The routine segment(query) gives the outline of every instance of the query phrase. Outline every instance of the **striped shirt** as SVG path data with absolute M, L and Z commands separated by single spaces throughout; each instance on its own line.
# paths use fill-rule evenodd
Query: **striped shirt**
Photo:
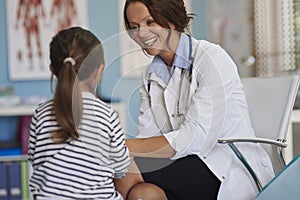
M 115 200 L 123 199 L 115 189 L 113 181 L 114 178 L 122 178 L 125 174 L 130 161 L 129 152 L 125 145 L 124 134 L 117 115 L 109 106 L 90 93 L 83 92 L 82 96 L 83 102 L 83 114 L 81 123 L 79 127 L 79 138 L 75 140 L 71 140 L 61 144 L 54 143 L 50 136 L 59 126 L 55 119 L 53 112 L 53 98 L 38 106 L 33 115 L 30 128 L 30 134 L 28 152 L 29 160 L 33 167 L 33 173 L 30 179 L 29 185 L 32 193 L 37 199 L 106 199 Z

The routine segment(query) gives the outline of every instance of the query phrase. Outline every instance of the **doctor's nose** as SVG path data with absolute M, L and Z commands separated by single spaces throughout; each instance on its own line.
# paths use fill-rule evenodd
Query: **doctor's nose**
M 142 27 L 138 29 L 138 36 L 142 38 L 147 36 L 148 35 L 150 31 L 149 32 L 149 28 Z

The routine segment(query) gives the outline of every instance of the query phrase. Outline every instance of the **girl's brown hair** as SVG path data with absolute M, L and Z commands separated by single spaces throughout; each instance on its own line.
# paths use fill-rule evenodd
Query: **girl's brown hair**
M 50 65 L 52 73 L 56 76 L 57 79 L 54 97 L 54 113 L 60 128 L 54 132 L 52 136 L 54 141 L 59 143 L 64 142 L 70 139 L 78 139 L 79 134 L 77 129 L 82 117 L 82 103 L 81 92 L 79 86 L 79 82 L 88 79 L 95 70 L 99 68 L 103 64 L 104 66 L 104 54 L 101 42 L 100 42 L 96 36 L 89 31 L 79 27 L 74 27 L 62 30 L 52 38 L 50 45 L 50 59 L 51 63 Z M 52 84 L 53 78 L 51 78 L 51 86 Z

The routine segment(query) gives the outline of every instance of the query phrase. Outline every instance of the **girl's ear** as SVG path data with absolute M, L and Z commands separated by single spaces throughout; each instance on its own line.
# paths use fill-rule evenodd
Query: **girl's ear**
M 102 78 L 103 73 L 104 69 L 104 65 L 102 63 L 99 68 L 95 69 L 95 70 L 91 76 L 90 79 L 91 80 L 97 84 L 98 84 L 98 83 Z
M 96 82 L 99 82 L 102 78 L 104 69 L 104 65 L 102 63 L 99 68 L 96 70 L 95 75 L 96 76 L 95 79 L 99 81 Z

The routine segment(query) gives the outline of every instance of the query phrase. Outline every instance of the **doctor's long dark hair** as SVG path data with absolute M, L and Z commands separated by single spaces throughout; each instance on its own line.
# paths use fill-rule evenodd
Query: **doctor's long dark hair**
M 71 139 L 77 139 L 79 136 L 77 129 L 82 117 L 82 103 L 81 92 L 79 86 L 79 81 L 88 79 L 103 63 L 104 66 L 104 55 L 101 43 L 96 36 L 89 31 L 78 27 L 73 27 L 61 31 L 52 38 L 50 45 L 50 59 L 51 63 L 50 66 L 52 73 L 56 76 L 57 80 L 54 98 L 54 112 L 59 128 L 53 133 L 52 138 L 54 142 L 61 143 Z M 52 84 L 52 77 L 51 79 L 51 86 Z
M 187 14 L 185 5 L 183 0 L 126 0 L 123 13 L 124 17 L 125 26 L 127 30 L 130 30 L 130 25 L 127 16 L 127 10 L 128 6 L 132 3 L 140 2 L 144 4 L 153 18 L 158 24 L 164 28 L 170 29 L 169 23 L 172 23 L 175 27 L 177 32 L 183 32 L 188 31 L 189 22 L 194 17 L 191 17 L 195 14 Z

